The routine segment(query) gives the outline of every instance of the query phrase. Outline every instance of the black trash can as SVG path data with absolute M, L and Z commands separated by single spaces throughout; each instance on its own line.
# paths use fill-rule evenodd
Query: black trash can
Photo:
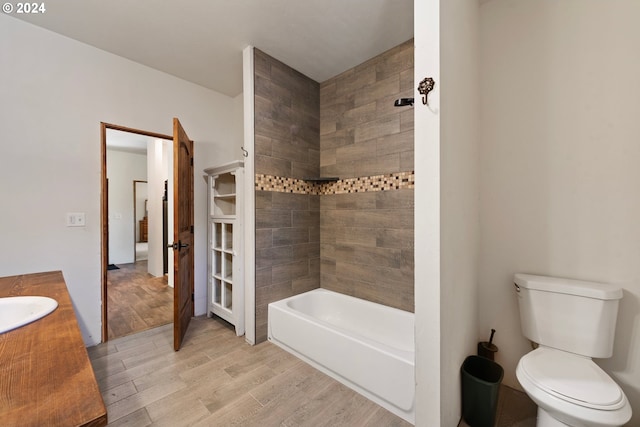
M 498 364 L 490 359 L 473 355 L 467 357 L 464 362 L 461 369 L 462 395 L 462 417 L 467 424 L 472 427 L 494 427 L 498 399 L 499 389 L 504 373 L 503 368 Z

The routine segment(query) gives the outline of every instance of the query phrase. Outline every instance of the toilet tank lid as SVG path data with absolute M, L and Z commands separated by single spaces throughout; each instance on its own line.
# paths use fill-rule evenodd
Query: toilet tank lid
M 517 285 L 527 289 L 568 294 L 604 300 L 614 300 L 621 299 L 623 295 L 622 289 L 615 285 L 604 283 L 591 282 L 571 279 L 525 274 L 518 273 L 514 275 L 514 280 Z

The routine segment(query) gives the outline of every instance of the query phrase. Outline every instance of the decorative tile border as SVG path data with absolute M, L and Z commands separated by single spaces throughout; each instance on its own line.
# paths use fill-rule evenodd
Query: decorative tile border
M 262 191 L 282 192 L 300 194 L 321 194 L 317 192 L 317 184 L 307 182 L 303 180 L 263 174 L 255 174 L 255 189 Z
M 298 194 L 325 195 L 370 192 L 403 189 L 413 189 L 415 186 L 415 178 L 414 171 L 408 172 L 401 172 L 392 174 L 353 178 L 342 179 L 335 181 L 318 183 L 305 181 L 300 179 L 288 178 L 277 176 L 261 174 L 255 174 L 255 189 L 262 191 L 282 192 Z

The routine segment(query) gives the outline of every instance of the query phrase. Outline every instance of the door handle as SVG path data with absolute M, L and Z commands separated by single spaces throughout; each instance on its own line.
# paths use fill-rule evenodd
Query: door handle
M 183 244 L 180 240 L 176 243 L 175 243 L 167 245 L 167 248 L 173 248 L 171 249 L 176 250 L 180 251 L 183 248 L 185 248 L 189 246 L 189 244 Z

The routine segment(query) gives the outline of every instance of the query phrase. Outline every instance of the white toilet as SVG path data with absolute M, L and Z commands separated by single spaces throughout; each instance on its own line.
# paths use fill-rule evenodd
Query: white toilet
M 612 353 L 619 301 L 622 297 L 622 289 L 612 285 L 524 274 L 515 274 L 515 282 L 523 335 L 540 346 L 521 358 L 516 369 L 516 375 L 524 390 L 538 406 L 537 427 L 563 426 L 582 427 L 621 426 L 630 420 L 632 412 L 631 407 L 623 391 L 591 358 L 609 358 Z

